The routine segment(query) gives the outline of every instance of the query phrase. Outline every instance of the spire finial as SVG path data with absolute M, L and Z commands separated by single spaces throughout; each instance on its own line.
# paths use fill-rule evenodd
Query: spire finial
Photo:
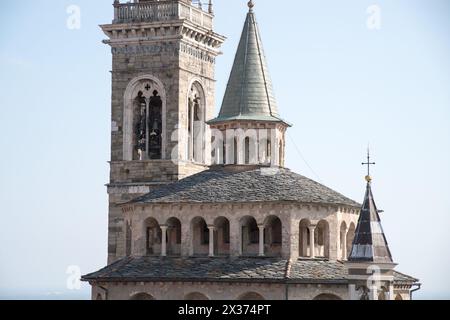
M 248 3 L 249 11 L 252 12 L 255 5 L 253 1 L 254 0 L 250 0 Z
M 372 179 L 371 175 L 370 174 L 370 166 L 377 164 L 374 162 L 370 162 L 370 149 L 368 146 L 367 153 L 367 162 L 363 162 L 362 165 L 367 165 L 367 176 L 365 178 L 368 183 L 371 183 Z

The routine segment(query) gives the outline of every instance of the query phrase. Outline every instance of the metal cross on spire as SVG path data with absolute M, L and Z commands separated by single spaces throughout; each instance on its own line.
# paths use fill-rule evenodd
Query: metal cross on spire
M 370 161 L 371 157 L 370 156 L 370 149 L 368 149 L 367 152 L 367 162 L 363 162 L 362 165 L 367 165 L 367 172 L 366 181 L 370 183 L 372 179 L 370 173 L 370 166 L 372 165 L 376 165 L 376 163 Z

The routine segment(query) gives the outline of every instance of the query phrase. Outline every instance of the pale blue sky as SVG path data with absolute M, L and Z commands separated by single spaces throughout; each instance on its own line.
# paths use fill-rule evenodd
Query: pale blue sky
M 282 117 L 295 125 L 289 131 L 286 165 L 295 171 L 317 180 L 358 201 L 363 201 L 365 169 L 359 165 L 364 160 L 366 145 L 370 142 L 377 165 L 373 170 L 375 196 L 379 207 L 384 210 L 382 221 L 398 270 L 420 278 L 423 286 L 417 298 L 450 298 L 450 281 L 446 274 L 450 267 L 450 194 L 448 184 L 450 180 L 450 2 L 446 0 L 295 0 L 278 1 L 256 0 L 256 12 Z M 110 49 L 100 42 L 105 37 L 97 26 L 112 20 L 112 0 L 22 0 L 2 3 L 0 41 L 0 191 L 2 230 L 0 234 L 0 297 L 69 298 L 89 298 L 89 289 L 85 284 L 81 291 L 67 291 L 65 269 L 70 265 L 79 265 L 83 273 L 94 271 L 106 264 L 107 204 L 105 184 L 108 180 L 108 166 L 110 135 Z M 229 37 L 223 48 L 224 55 L 217 60 L 217 109 L 221 101 L 246 13 L 246 0 L 215 0 L 216 31 Z M 382 30 L 372 31 L 366 27 L 366 8 L 374 3 L 382 8 Z M 66 8 L 73 4 L 81 7 L 81 30 L 66 29 Z M 293 140 L 310 166 L 305 164 L 293 144 Z

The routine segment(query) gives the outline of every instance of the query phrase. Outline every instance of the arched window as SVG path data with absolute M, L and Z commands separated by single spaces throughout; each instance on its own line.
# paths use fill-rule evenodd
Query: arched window
M 271 163 L 272 151 L 272 146 L 270 138 L 268 138 L 266 145 L 266 163 Z
M 303 257 L 309 257 L 310 255 L 310 229 L 309 231 L 310 222 L 308 219 L 304 219 L 300 221 L 300 232 L 299 239 L 300 243 L 299 247 L 300 251 L 300 256 Z
M 179 219 L 175 218 L 170 218 L 167 222 L 166 224 L 168 228 L 167 231 L 167 254 L 173 256 L 179 256 L 181 253 L 181 223 Z
M 328 258 L 329 256 L 329 229 L 328 222 L 324 220 L 321 220 L 317 225 L 317 227 L 315 231 L 315 239 L 316 245 L 315 243 L 316 256 L 320 257 L 324 257 Z
M 259 229 L 255 218 L 250 216 L 246 216 L 240 220 L 241 230 L 241 242 L 242 254 L 251 256 L 259 254 Z
M 245 158 L 245 164 L 250 164 L 250 137 L 246 137 L 245 140 L 244 144 L 245 152 L 244 150 Z
M 161 254 L 162 232 L 158 222 L 153 218 L 148 218 L 144 224 L 146 239 L 146 255 L 153 256 L 157 256 Z
M 127 161 L 138 160 L 161 159 L 164 157 L 165 147 L 163 142 L 165 126 L 165 114 L 166 108 L 164 87 L 158 79 L 150 75 L 140 76 L 130 81 L 125 91 L 124 100 L 123 128 L 121 123 L 117 123 L 117 132 L 123 131 L 123 160 Z
M 135 146 L 134 155 L 135 160 L 157 159 L 161 159 L 162 155 L 162 109 L 163 103 L 158 91 L 159 90 L 154 89 L 151 94 L 144 94 L 144 91 L 138 91 L 135 101 L 134 116 L 134 142 Z M 149 83 L 145 88 L 150 88 Z
M 270 217 L 266 219 L 265 227 L 264 232 L 265 230 L 265 254 L 268 256 L 280 256 L 282 247 L 282 222 L 278 217 L 274 216 L 270 216 Z
M 215 246 L 214 250 L 215 254 L 220 255 L 229 255 L 230 251 L 230 224 L 228 219 L 224 217 L 220 217 L 216 219 L 214 224 L 215 228 L 214 244 Z
M 209 251 L 209 229 L 204 219 L 200 217 L 197 217 L 192 220 L 191 224 L 192 244 L 192 254 L 197 256 L 201 256 L 208 255 Z
M 204 138 L 205 132 L 205 96 L 204 91 L 200 83 L 196 81 L 192 85 L 189 92 L 188 103 L 188 160 L 200 163 L 204 163 L 204 146 L 205 142 Z

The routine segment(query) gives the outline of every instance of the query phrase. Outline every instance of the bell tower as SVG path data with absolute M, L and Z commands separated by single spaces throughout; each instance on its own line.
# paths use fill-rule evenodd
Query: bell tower
M 125 3 L 114 0 L 114 19 L 111 24 L 100 25 L 108 39 L 103 41 L 112 49 L 112 110 L 110 180 L 108 185 L 109 209 L 108 264 L 131 253 L 125 244 L 130 226 L 124 225 L 123 214 L 117 205 L 149 192 L 155 188 L 205 170 L 211 161 L 211 143 L 210 130 L 205 121 L 214 117 L 215 89 L 215 59 L 221 53 L 220 48 L 225 38 L 213 31 L 213 5 L 211 1 L 203 8 L 200 2 L 194 5 L 188 0 L 142 0 Z

